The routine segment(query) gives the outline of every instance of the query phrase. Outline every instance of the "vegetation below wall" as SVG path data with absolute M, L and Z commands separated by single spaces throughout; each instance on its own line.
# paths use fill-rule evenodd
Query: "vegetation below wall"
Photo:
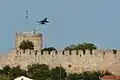
M 66 73 L 66 70 L 62 67 L 58 67 L 58 66 L 55 68 L 49 69 L 48 65 L 42 64 L 31 64 L 33 65 L 29 65 L 27 66 L 27 70 L 24 70 L 20 69 L 20 67 L 19 66 L 11 68 L 8 66 L 3 67 L 3 69 L 0 69 L 0 80 L 13 80 L 13 79 L 18 77 L 21 76 L 25 76 L 31 78 L 35 80 L 79 80 L 77 79 L 81 80 L 79 79 L 88 80 L 100 80 L 99 77 L 101 77 L 105 75 L 113 75 L 113 74 L 107 71 L 101 72 L 103 71 L 86 71 L 82 73 L 76 74 L 78 73 L 71 74 L 73 73 Z

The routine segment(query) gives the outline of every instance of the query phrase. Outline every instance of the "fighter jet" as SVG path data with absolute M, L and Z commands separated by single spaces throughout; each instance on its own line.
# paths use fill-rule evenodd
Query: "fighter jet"
M 47 21 L 47 16 L 44 20 L 38 21 L 36 22 L 40 24 L 38 25 L 43 24 L 50 23 L 50 21 Z

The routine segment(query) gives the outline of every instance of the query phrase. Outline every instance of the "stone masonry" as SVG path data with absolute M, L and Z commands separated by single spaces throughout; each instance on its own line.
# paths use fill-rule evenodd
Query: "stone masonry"
M 114 50 L 93 50 L 93 52 L 91 55 L 89 50 L 86 50 L 86 52 L 84 55 L 83 52 L 80 50 L 72 50 L 71 52 L 68 50 L 64 51 L 64 50 L 51 51 L 50 53 L 47 51 L 45 51 L 41 52 L 42 46 L 42 34 L 40 33 L 33 33 L 23 32 L 21 33 L 16 33 L 16 44 L 14 49 L 7 55 L 1 55 L 0 58 L 0 64 L 1 68 L 6 65 L 10 65 L 11 67 L 18 66 L 18 65 L 22 68 L 26 68 L 27 65 L 35 63 L 45 64 L 49 65 L 50 68 L 52 68 L 56 66 L 61 66 L 65 68 L 67 72 L 71 72 L 72 73 L 77 72 L 75 73 L 91 70 L 107 70 L 113 73 L 114 74 L 120 74 L 120 50 L 116 50 L 116 54 L 112 51 Z M 26 50 L 25 52 L 21 50 L 19 50 L 19 45 L 23 40 L 27 40 L 26 39 L 30 40 L 34 43 L 35 47 L 35 50 Z M 37 50 L 38 50 L 38 52 L 34 51 Z
M 22 41 L 24 40 L 28 40 L 33 42 L 34 44 L 34 48 L 39 51 L 40 51 L 41 48 L 42 50 L 42 34 L 41 33 L 37 33 L 27 32 L 19 32 L 21 33 L 16 33 L 16 44 L 15 42 L 16 45 L 15 46 L 17 50 L 19 50 L 19 46 Z

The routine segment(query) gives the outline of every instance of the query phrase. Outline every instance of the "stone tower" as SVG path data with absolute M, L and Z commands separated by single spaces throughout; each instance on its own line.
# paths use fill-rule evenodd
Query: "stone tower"
M 37 32 L 33 33 L 34 32 L 18 32 L 20 33 L 16 33 L 16 38 L 15 47 L 18 51 L 19 50 L 19 46 L 22 41 L 24 40 L 28 40 L 33 42 L 34 44 L 34 49 L 40 51 L 42 48 L 42 34 Z

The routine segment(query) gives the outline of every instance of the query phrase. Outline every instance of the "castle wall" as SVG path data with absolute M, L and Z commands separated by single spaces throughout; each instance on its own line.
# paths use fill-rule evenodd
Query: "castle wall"
M 27 65 L 35 63 L 44 64 L 50 65 L 48 66 L 51 68 L 53 68 L 57 66 L 61 66 L 65 68 L 67 72 L 74 73 L 76 73 L 91 70 L 107 70 L 115 74 L 120 74 L 120 68 L 119 70 L 120 64 L 120 50 L 115 51 L 111 50 L 93 50 L 91 54 L 89 50 L 87 50 L 85 51 L 85 55 L 82 50 L 63 50 L 54 51 L 48 52 L 50 51 L 45 51 L 41 52 L 42 46 L 42 34 L 38 33 L 20 32 L 22 33 L 16 33 L 16 42 L 15 48 L 9 53 L 11 54 L 5 55 L 0 55 L 0 67 L 2 67 L 6 65 L 10 65 L 11 67 L 18 66 L 18 65 L 22 68 L 26 68 L 27 66 Z M 34 50 L 25 50 L 25 53 L 23 50 L 19 50 L 19 46 L 22 41 L 27 39 L 33 42 L 34 44 Z M 36 51 L 37 49 L 37 53 Z
M 36 53 L 35 51 L 27 50 L 26 50 L 24 54 L 22 50 L 18 51 L 18 53 L 13 53 L 16 54 L 16 57 L 9 58 L 15 61 L 11 63 L 13 63 L 17 65 L 19 64 L 22 67 L 20 68 L 25 68 L 27 65 L 35 63 L 45 64 L 49 65 L 50 68 L 52 68 L 56 66 L 61 66 L 65 68 L 67 72 L 72 72 L 72 73 L 76 72 L 80 72 L 88 70 L 107 70 L 111 71 L 115 73 L 114 70 L 119 68 L 117 67 L 120 66 L 119 61 L 120 56 L 120 52 L 119 49 L 115 55 L 113 52 L 113 50 L 93 50 L 93 51 L 92 55 L 89 50 L 86 50 L 86 52 L 84 55 L 83 52 L 80 50 L 73 50 L 72 49 L 71 54 L 69 50 L 65 51 L 51 51 L 49 55 L 49 51 L 43 51 L 43 55 L 40 51 Z M 118 70 L 117 69 L 116 74 L 119 73 L 120 75 L 120 70 Z

